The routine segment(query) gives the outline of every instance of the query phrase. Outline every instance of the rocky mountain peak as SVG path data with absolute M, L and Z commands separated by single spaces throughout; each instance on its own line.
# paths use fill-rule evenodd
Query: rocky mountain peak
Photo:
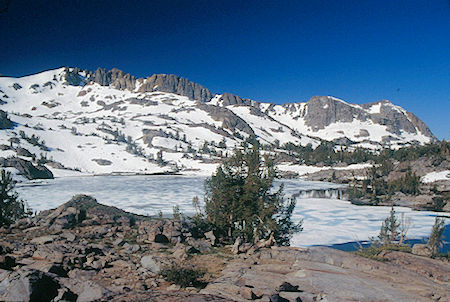
M 108 71 L 105 69 L 99 68 L 93 72 L 86 70 L 82 70 L 76 67 L 74 68 L 70 68 L 66 67 L 64 71 L 64 77 L 67 84 L 74 86 L 83 86 L 89 82 L 93 82 L 98 84 L 102 86 L 111 86 L 117 89 L 122 90 L 126 89 L 131 91 L 135 89 L 136 80 L 135 77 L 116 68 L 114 68 Z
M 403 133 L 416 134 L 420 134 L 431 138 L 432 141 L 437 140 L 428 127 L 416 116 L 400 107 L 393 104 L 388 100 L 384 100 L 360 105 L 351 104 L 336 98 L 328 96 L 314 96 L 306 104 L 305 124 L 311 127 L 315 131 L 321 130 L 334 123 L 343 123 L 364 122 L 369 121 L 374 124 L 385 126 L 388 132 L 397 135 L 402 135 Z M 389 142 L 392 138 L 385 135 L 384 142 Z

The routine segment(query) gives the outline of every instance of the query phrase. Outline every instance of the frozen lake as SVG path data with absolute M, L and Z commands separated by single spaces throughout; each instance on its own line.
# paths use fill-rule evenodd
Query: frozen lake
M 192 198 L 197 195 L 202 201 L 205 177 L 177 176 L 91 176 L 87 177 L 71 177 L 28 183 L 16 188 L 18 192 L 33 210 L 40 211 L 57 207 L 67 201 L 75 194 L 86 194 L 95 197 L 100 203 L 117 207 L 133 213 L 147 215 L 156 215 L 160 210 L 166 214 L 171 214 L 174 205 L 178 205 L 183 213 L 188 214 L 193 213 Z M 308 198 L 297 198 L 297 205 L 293 215 L 295 220 L 304 219 L 303 231 L 295 235 L 290 245 L 296 246 L 329 245 L 367 239 L 378 234 L 382 221 L 389 215 L 390 207 L 356 206 L 347 201 L 336 199 Z M 412 225 L 408 234 L 409 238 L 422 238 L 428 236 L 434 223 L 435 216 L 442 213 L 423 211 L 416 211 L 403 207 L 396 207 L 397 214 L 403 213 L 412 220 Z M 332 183 L 297 180 L 282 180 L 287 198 L 303 190 L 340 188 L 340 186 Z

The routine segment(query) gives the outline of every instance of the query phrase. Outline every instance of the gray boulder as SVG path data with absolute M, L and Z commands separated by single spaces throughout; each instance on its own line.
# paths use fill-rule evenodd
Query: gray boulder
M 207 232 L 204 234 L 207 240 L 209 240 L 212 245 L 215 245 L 216 241 L 216 237 L 213 232 L 214 231 L 210 231 L 208 232 Z
M 430 248 L 427 244 L 414 244 L 412 248 L 412 253 L 416 255 L 428 257 L 430 257 L 432 256 L 432 252 Z
M 38 237 L 32 239 L 30 242 L 34 244 L 45 244 L 50 243 L 54 241 L 56 237 L 55 235 L 48 235 L 44 236 Z
M 151 255 L 147 255 L 142 257 L 140 262 L 142 267 L 147 270 L 153 273 L 157 274 L 160 272 L 161 268 L 159 262 L 155 257 Z

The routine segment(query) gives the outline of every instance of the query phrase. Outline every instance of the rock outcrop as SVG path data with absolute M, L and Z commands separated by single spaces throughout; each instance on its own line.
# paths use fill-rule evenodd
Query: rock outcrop
M 198 104 L 197 107 L 209 113 L 214 120 L 222 122 L 222 127 L 231 131 L 240 130 L 250 135 L 255 135 L 253 129 L 241 118 L 228 109 L 223 107 L 209 105 L 207 104 Z
M 219 100 L 222 101 L 223 106 L 235 105 L 239 105 L 252 106 L 254 102 L 252 100 L 248 99 L 243 99 L 240 97 L 236 95 L 229 93 L 223 93 L 220 98 Z
M 261 242 L 257 249 L 251 248 L 234 257 L 226 246 L 210 249 L 216 239 L 212 232 L 194 237 L 186 221 L 150 218 L 131 214 L 116 208 L 102 205 L 90 196 L 78 195 L 54 210 L 45 211 L 34 217 L 21 220 L 9 228 L 0 228 L 0 300 L 14 301 L 220 301 L 447 301 L 450 297 L 450 266 L 449 262 L 398 252 L 384 252 L 382 256 L 387 263 L 367 259 L 348 253 L 321 247 L 307 249 L 284 247 L 266 247 L 272 243 Z M 188 265 L 206 270 L 207 274 L 202 280 L 208 285 L 203 289 L 191 287 L 181 288 L 163 279 L 160 273 L 167 267 L 178 267 Z
M 64 78 L 66 84 L 74 86 L 84 86 L 85 84 L 84 78 L 80 75 L 81 70 L 78 68 L 69 69 L 71 68 L 65 68 Z
M 223 272 L 223 275 L 207 285 L 200 293 L 217 294 L 236 301 L 245 301 L 249 299 L 260 301 L 445 301 L 450 298 L 449 291 L 450 285 L 448 276 L 450 272 L 450 267 L 448 263 L 404 253 L 394 252 L 388 252 L 384 256 L 389 263 L 379 262 L 367 259 L 348 253 L 322 247 L 316 247 L 308 249 L 277 247 L 269 249 L 263 249 L 253 254 L 238 258 L 230 262 Z M 432 267 L 430 270 L 420 268 Z
M 364 122 L 369 120 L 376 124 L 386 126 L 388 131 L 393 134 L 400 135 L 404 132 L 415 134 L 419 131 L 424 135 L 430 137 L 435 141 L 436 139 L 427 126 L 418 118 L 414 114 L 405 111 L 394 105 L 390 102 L 386 100 L 373 103 L 369 103 L 361 105 L 353 105 L 329 96 L 315 96 L 308 101 L 303 112 L 305 123 L 315 131 L 325 128 L 331 124 L 339 122 L 342 123 L 351 123 L 354 121 L 359 121 Z M 367 130 L 361 128 L 362 134 L 359 136 L 368 136 Z M 371 107 L 377 107 L 376 110 L 371 111 Z
M 117 89 L 124 90 L 124 89 L 131 90 L 135 90 L 136 79 L 135 77 L 116 68 L 114 68 L 108 71 L 104 69 L 99 68 L 94 72 L 89 74 L 88 79 L 103 86 L 108 86 L 110 85 Z
M 34 165 L 29 161 L 25 160 L 21 158 L 14 157 L 12 158 L 0 158 L 0 167 L 11 167 L 16 169 L 22 175 L 28 179 L 32 180 L 33 179 L 53 179 L 53 174 L 49 169 L 44 166 L 40 165 Z
M 164 291 L 171 285 L 159 276 L 161 269 L 176 262 L 185 260 L 190 253 L 209 252 L 213 243 L 209 238 L 194 238 L 185 222 L 162 219 L 153 219 L 128 213 L 117 208 L 101 205 L 92 197 L 85 195 L 76 195 L 68 202 L 53 210 L 44 211 L 34 217 L 21 220 L 11 227 L 0 229 L 0 300 L 37 301 L 91 301 L 115 299 L 119 301 L 134 301 L 156 296 L 161 297 L 157 301 L 180 301 L 169 292 Z M 195 288 L 180 294 L 188 300 L 203 301 L 227 301 L 227 299 L 206 295 L 198 295 Z
M 333 98 L 325 96 L 315 96 L 306 103 L 305 123 L 314 130 L 320 130 L 333 123 L 340 122 L 344 122 L 348 123 L 353 121 L 354 118 L 363 121 L 367 119 L 367 116 L 361 108 L 350 106 L 347 103 L 338 101 Z
M 173 93 L 180 95 L 189 97 L 191 99 L 200 101 L 205 102 L 209 101 L 212 97 L 211 92 L 206 88 L 198 84 L 181 77 L 171 74 L 155 74 L 141 81 L 143 82 L 139 89 L 139 92 L 144 92 L 159 91 Z
M 5 111 L 1 110 L 0 111 L 0 130 L 3 129 L 8 129 L 13 128 L 14 124 L 8 117 L 7 113 Z

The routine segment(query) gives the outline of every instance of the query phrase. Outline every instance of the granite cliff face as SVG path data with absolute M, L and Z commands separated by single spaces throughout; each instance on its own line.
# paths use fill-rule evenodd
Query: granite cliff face
M 171 74 L 172 75 L 162 74 L 156 74 L 143 80 L 140 79 L 141 84 L 138 90 L 140 92 L 146 92 L 159 91 L 173 93 L 183 96 L 187 96 L 191 99 L 200 101 L 205 102 L 209 101 L 212 97 L 211 92 L 206 88 L 196 83 L 192 82 L 187 79 Z
M 135 77 L 118 69 L 114 68 L 112 70 L 108 71 L 98 68 L 94 73 L 90 75 L 89 79 L 103 86 L 111 85 L 117 89 L 124 90 L 124 89 L 133 90 L 135 86 L 136 81 Z
M 351 123 L 355 119 L 364 121 L 367 120 L 367 114 L 360 108 L 352 106 L 348 104 L 326 96 L 315 96 L 306 103 L 304 114 L 305 124 L 312 128 L 315 131 L 322 129 L 331 124 L 336 122 Z

